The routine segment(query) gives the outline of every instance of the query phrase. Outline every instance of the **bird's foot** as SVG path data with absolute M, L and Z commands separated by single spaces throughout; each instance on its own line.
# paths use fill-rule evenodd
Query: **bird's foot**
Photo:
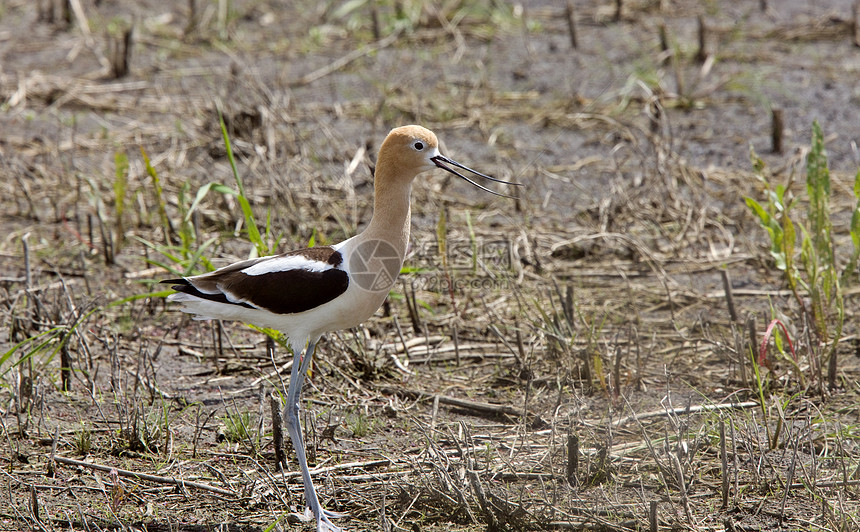
M 345 517 L 345 514 L 343 514 L 319 508 L 319 515 L 315 514 L 311 507 L 306 507 L 305 514 L 305 518 L 309 521 L 312 519 L 316 518 L 317 528 L 317 532 L 343 532 L 343 529 L 337 526 L 329 520 Z

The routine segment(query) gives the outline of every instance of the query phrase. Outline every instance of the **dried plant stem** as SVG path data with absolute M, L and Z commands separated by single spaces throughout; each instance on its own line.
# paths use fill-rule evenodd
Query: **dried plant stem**
M 772 129 L 771 133 L 772 145 L 772 152 L 777 153 L 783 153 L 783 135 L 784 129 L 783 110 L 775 107 L 772 111 Z
M 32 275 L 30 253 L 29 239 L 30 233 L 27 233 L 21 237 L 22 244 L 24 257 L 25 279 L 25 287 L 28 291 L 32 288 Z
M 698 30 L 698 35 L 699 47 L 696 56 L 696 60 L 701 63 L 704 63 L 709 54 L 707 47 L 707 36 L 708 30 L 703 16 L 697 16 Z
M 572 49 L 577 49 L 578 47 L 576 23 L 574 5 L 574 0 L 569 0 L 566 4 L 565 15 L 568 27 L 571 46 Z
M 386 386 L 380 389 L 386 393 L 393 394 L 415 398 L 421 398 L 438 397 L 440 403 L 459 408 L 465 409 L 480 415 L 488 416 L 494 418 L 509 416 L 515 419 L 521 419 L 525 416 L 533 426 L 544 426 L 547 424 L 537 415 L 521 410 L 509 405 L 499 405 L 440 395 L 433 396 L 421 391 Z
M 649 501 L 649 528 L 650 532 L 658 532 L 658 514 L 657 510 L 658 508 L 657 501 Z
M 658 30 L 661 54 L 660 55 L 660 62 L 664 64 L 671 59 L 672 54 L 669 47 L 668 38 L 667 28 L 664 21 L 660 21 L 658 24 Z
M 197 30 L 199 23 L 199 12 L 198 12 L 196 0 L 188 0 L 188 20 L 186 25 L 184 29 L 184 34 L 187 36 Z
M 570 486 L 576 486 L 578 482 L 577 480 L 577 476 L 579 457 L 579 436 L 571 429 L 568 435 L 567 444 L 567 460 L 566 477 Z
M 403 348 L 403 351 L 408 361 L 410 357 L 409 346 L 405 339 L 398 319 L 396 315 L 392 316 L 397 333 L 399 339 Z
M 728 507 L 729 484 L 729 477 L 725 425 L 725 421 L 721 419 L 719 425 L 720 447 L 721 473 L 721 494 L 722 508 L 724 509 Z
M 852 40 L 855 47 L 860 47 L 860 0 L 855 0 L 855 1 L 852 7 L 852 32 L 853 36 Z
M 272 426 L 273 444 L 275 456 L 275 464 L 276 470 L 280 470 L 281 467 L 286 468 L 287 466 L 286 455 L 284 451 L 283 420 L 281 413 L 281 406 L 280 401 L 277 395 L 273 393 L 269 398 L 270 411 L 272 418 Z
M 720 271 L 727 304 L 730 316 L 731 322 L 737 322 L 738 318 L 733 295 L 730 276 L 727 269 L 721 269 Z
M 797 436 L 795 438 L 792 455 L 787 474 L 783 496 L 780 503 L 779 521 L 781 526 L 785 516 L 785 508 L 788 497 L 790 493 L 796 467 L 798 454 L 798 449 L 800 438 L 801 437 Z
M 378 41 L 381 39 L 381 26 L 380 22 L 378 5 L 373 4 L 371 8 L 371 18 L 373 35 L 375 40 Z
M 461 362 L 459 340 L 459 332 L 457 323 L 454 323 L 452 327 L 452 341 L 453 339 L 455 358 L 457 367 L 461 367 Z
M 670 453 L 671 459 L 674 466 L 679 488 L 682 505 L 687 519 L 691 526 L 695 526 L 695 522 L 690 507 L 687 486 L 683 468 L 676 453 Z
M 225 496 L 232 497 L 237 496 L 234 492 L 203 483 L 191 481 L 186 481 L 176 478 L 153 475 L 126 470 L 104 465 L 81 461 L 59 456 L 55 456 L 55 461 L 62 464 L 108 472 L 116 470 L 119 476 L 157 483 L 174 485 L 181 488 L 190 488 L 203 490 Z
M 714 404 L 694 405 L 687 407 L 681 407 L 668 410 L 664 409 L 640 414 L 636 414 L 622 418 L 614 422 L 612 426 L 619 427 L 631 421 L 639 421 L 653 417 L 660 417 L 668 415 L 685 414 L 735 409 L 743 409 L 756 407 L 760 404 L 755 401 L 747 401 L 739 403 L 722 403 Z
M 757 338 L 757 330 L 756 319 L 754 315 L 750 315 L 747 320 L 746 324 L 749 337 L 749 348 L 748 353 L 753 354 L 757 352 L 758 345 Z
M 111 56 L 110 60 L 111 70 L 111 76 L 115 79 L 119 79 L 128 75 L 130 71 L 132 46 L 133 46 L 133 26 L 122 31 L 121 35 L 110 36 L 110 50 Z
M 66 392 L 70 390 L 71 386 L 71 379 L 72 361 L 68 346 L 68 336 L 63 342 L 60 348 L 60 360 L 61 366 L 60 370 L 61 376 L 61 389 Z
M 35 486 L 31 484 L 30 486 L 31 504 L 31 508 L 32 514 L 35 520 L 40 523 L 42 522 L 40 511 L 38 495 Z

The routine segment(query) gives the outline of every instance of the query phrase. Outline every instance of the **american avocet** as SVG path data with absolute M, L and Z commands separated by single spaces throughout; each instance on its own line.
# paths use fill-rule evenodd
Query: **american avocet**
M 354 327 L 373 315 L 386 298 L 403 264 L 410 232 L 410 194 L 413 181 L 417 174 L 439 167 L 486 191 L 500 195 L 458 172 L 452 166 L 496 182 L 517 185 L 485 175 L 440 155 L 436 134 L 420 126 L 410 125 L 393 129 L 380 147 L 375 174 L 374 211 L 369 225 L 358 235 L 333 246 L 321 246 L 238 262 L 203 275 L 163 281 L 174 285 L 176 292 L 168 298 L 182 304 L 182 311 L 194 314 L 196 319 L 237 320 L 281 331 L 288 338 L 294 357 L 284 413 L 288 430 L 301 470 L 308 509 L 315 515 L 317 532 L 341 530 L 328 520 L 341 515 L 321 509 L 308 467 L 298 413 L 301 388 L 318 340 L 324 333 Z

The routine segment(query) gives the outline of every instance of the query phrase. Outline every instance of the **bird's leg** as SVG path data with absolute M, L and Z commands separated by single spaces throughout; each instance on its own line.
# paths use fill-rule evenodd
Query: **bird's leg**
M 292 442 L 301 471 L 307 505 L 315 516 L 318 532 L 338 532 L 342 530 L 330 523 L 329 518 L 340 517 L 340 514 L 323 510 L 319 503 L 316 491 L 312 482 L 307 462 L 303 437 L 299 417 L 299 401 L 305 376 L 314 353 L 316 342 L 311 340 L 304 352 L 304 357 L 299 350 L 294 356 L 284 413 L 288 433 Z

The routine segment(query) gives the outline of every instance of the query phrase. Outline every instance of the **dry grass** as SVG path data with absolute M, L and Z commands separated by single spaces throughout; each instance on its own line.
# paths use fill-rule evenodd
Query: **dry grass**
M 580 49 L 569 53 L 566 12 L 554 6 L 451 2 L 436 10 L 411 1 L 347 8 L 333 3 L 293 6 L 241 1 L 176 5 L 76 2 L 89 24 L 49 22 L 28 2 L 8 2 L 0 15 L 0 39 L 10 64 L 0 75 L 0 171 L 3 175 L 0 298 L 0 528 L 17 529 L 263 530 L 300 528 L 294 514 L 303 510 L 301 482 L 288 450 L 286 469 L 276 461 L 269 397 L 278 395 L 290 358 L 280 349 L 269 355 L 262 335 L 240 324 L 194 323 L 167 308 L 155 280 L 190 263 L 169 259 L 209 243 L 203 255 L 217 265 L 249 255 L 236 198 L 211 192 L 182 224 L 198 189 L 210 182 L 233 184 L 214 108 L 221 104 L 250 201 L 261 224 L 271 216 L 271 242 L 281 249 L 335 241 L 356 233 L 369 220 L 374 152 L 389 127 L 415 121 L 436 129 L 450 154 L 479 169 L 529 184 L 520 201 L 491 198 L 432 176 L 414 189 L 413 255 L 383 310 L 361 328 L 325 337 L 306 391 L 304 421 L 315 478 L 326 508 L 347 513 L 347 530 L 855 530 L 859 525 L 857 286 L 845 287 L 847 318 L 840 350 L 839 389 L 821 388 L 809 354 L 820 350 L 767 254 L 761 231 L 745 210 L 742 197 L 761 193 L 746 158 L 748 144 L 769 137 L 757 103 L 785 96 L 743 72 L 752 45 L 773 65 L 812 61 L 812 89 L 833 120 L 823 120 L 833 165 L 835 233 L 845 235 L 855 161 L 843 140 L 858 132 L 825 91 L 851 96 L 837 64 L 814 60 L 846 54 L 822 11 L 803 19 L 787 1 L 782 23 L 751 9 L 741 24 L 733 2 L 671 2 L 671 13 L 659 12 L 659 2 L 627 2 L 622 22 L 614 24 L 607 4 L 577 3 Z M 789 326 L 806 380 L 772 347 L 768 367 L 756 367 L 749 355 L 774 315 Z M 129 75 L 115 80 L 107 42 L 114 27 L 124 28 L 137 9 Z M 707 68 L 695 62 L 695 16 L 706 15 L 728 55 Z M 676 40 L 674 65 L 662 66 L 655 21 L 666 19 Z M 801 153 L 765 156 L 774 176 L 789 176 L 804 159 Z M 784 141 L 802 151 L 811 119 L 783 102 L 798 132 Z M 116 187 L 118 152 L 130 163 L 123 186 Z M 736 318 L 732 320 L 722 279 L 728 273 Z M 141 147 L 164 188 L 158 193 Z

